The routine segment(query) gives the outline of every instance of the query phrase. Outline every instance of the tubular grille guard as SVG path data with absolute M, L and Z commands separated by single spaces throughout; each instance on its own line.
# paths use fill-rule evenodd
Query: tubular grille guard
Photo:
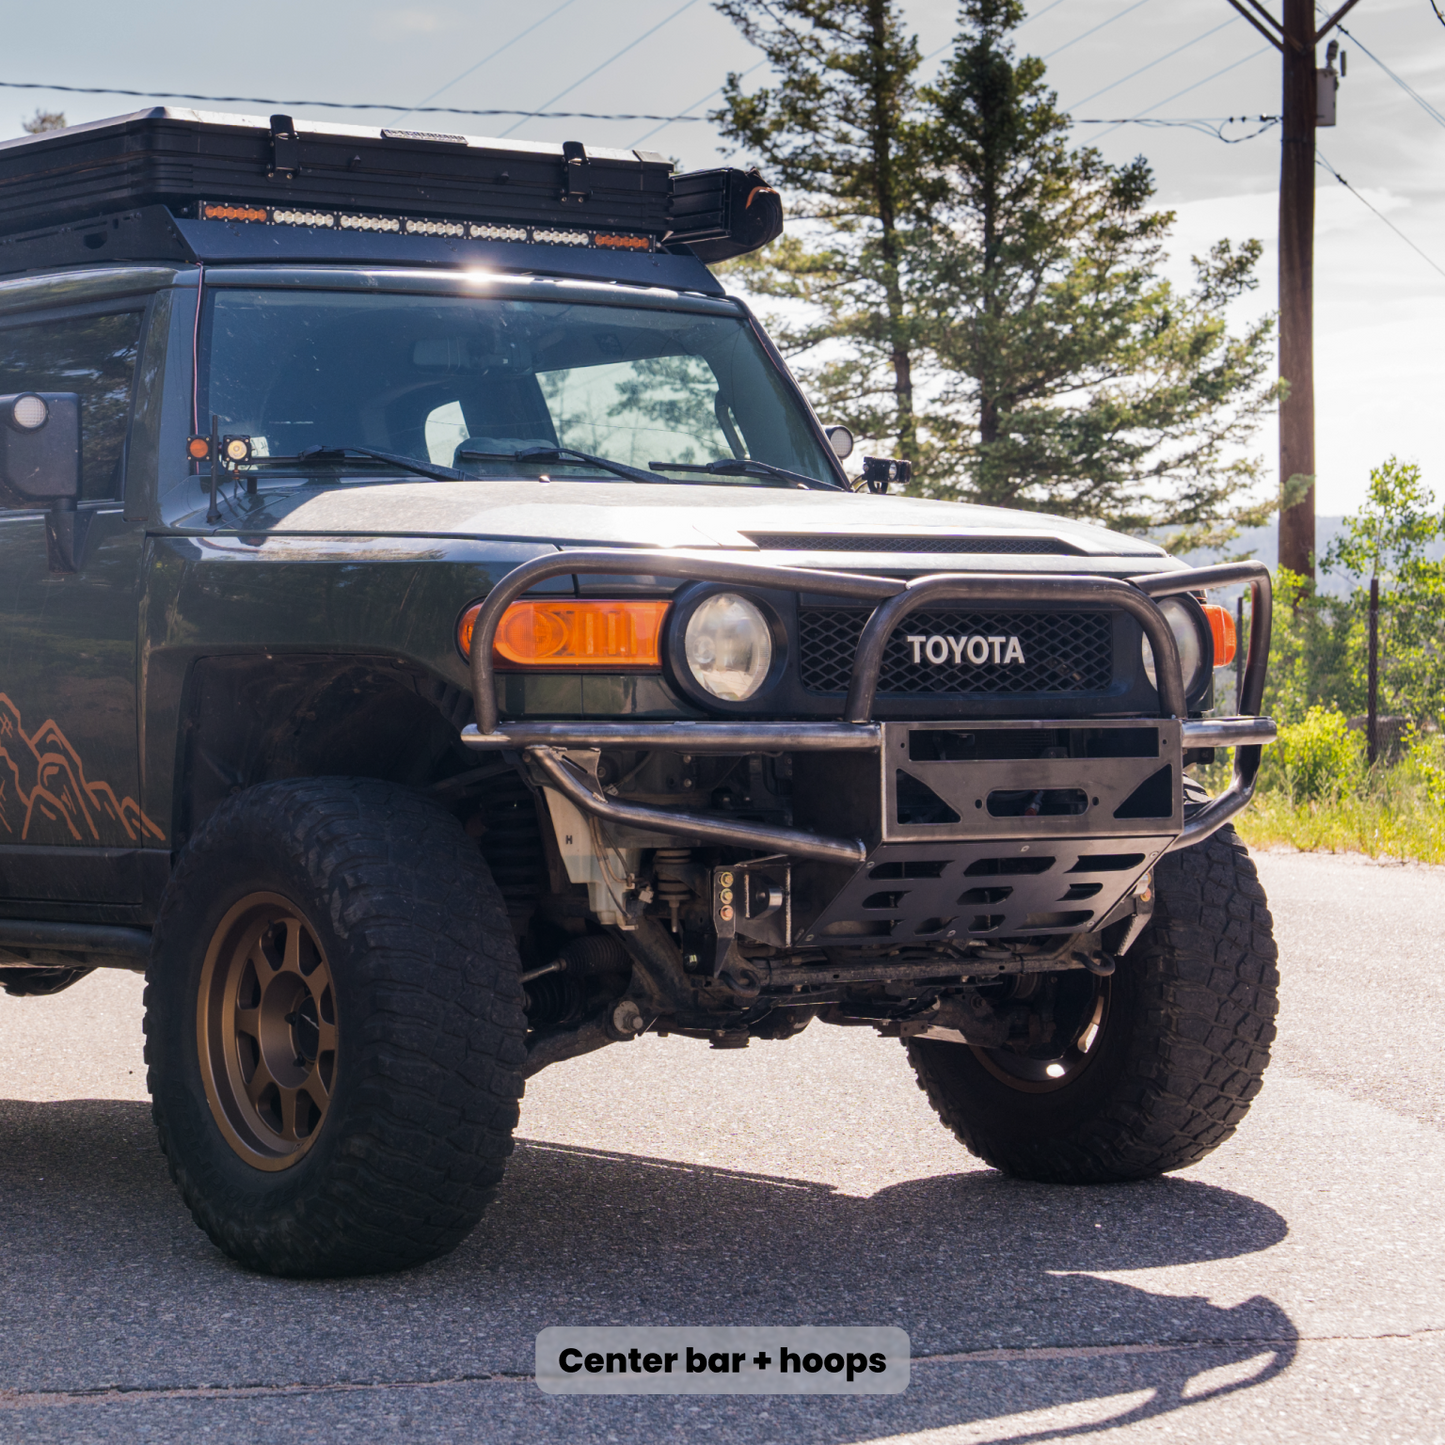
M 1252 601 L 1249 647 L 1238 702 L 1240 714 L 1258 716 L 1263 703 L 1272 627 L 1272 582 L 1267 567 L 1258 561 L 1241 561 L 1131 580 L 1152 598 L 1246 582 L 1251 587 Z M 1247 805 L 1253 794 L 1263 749 L 1259 744 L 1236 746 L 1232 781 L 1227 790 L 1186 821 L 1184 830 L 1167 851 L 1176 851 L 1204 840 Z
M 1253 602 L 1250 641 L 1240 698 L 1241 712 L 1257 716 L 1263 699 L 1272 622 L 1272 592 L 1268 570 L 1259 562 L 1242 562 L 1120 580 L 1091 576 L 943 573 L 904 582 L 896 579 L 699 557 L 683 553 L 616 549 L 579 549 L 521 564 L 490 591 L 474 623 L 470 660 L 477 725 L 463 733 L 468 745 L 484 749 L 512 743 L 500 731 L 492 657 L 494 637 L 507 606 L 539 582 L 559 575 L 647 575 L 781 589 L 874 603 L 874 608 L 860 634 L 839 725 L 873 733 L 872 712 L 890 641 L 910 616 L 939 603 L 982 603 L 1008 610 L 1065 605 L 1120 609 L 1137 618 L 1159 663 L 1161 717 L 1184 719 L 1186 710 L 1178 652 L 1174 636 L 1153 598 L 1244 582 L 1252 586 Z M 1226 792 L 1188 819 L 1170 851 L 1201 841 L 1243 808 L 1252 795 L 1261 755 L 1258 743 L 1236 747 L 1234 779 Z M 759 723 L 719 723 L 710 726 L 718 730 L 735 726 L 750 738 L 746 750 L 755 750 Z M 770 845 L 786 851 L 784 830 L 775 830 Z M 798 832 L 798 846 L 816 847 L 816 836 Z M 672 817 L 666 810 L 638 809 L 666 822 Z M 746 848 L 756 842 L 740 836 L 735 841 Z M 826 840 L 846 849 L 853 840 Z M 601 811 L 601 800 L 592 796 L 592 811 Z

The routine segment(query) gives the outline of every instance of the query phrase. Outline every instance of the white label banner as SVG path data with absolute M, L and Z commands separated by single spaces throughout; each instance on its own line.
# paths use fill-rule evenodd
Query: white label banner
M 562 1394 L 889 1394 L 905 1391 L 910 1379 L 910 1341 L 906 1331 L 892 1327 L 550 1327 L 536 1335 L 536 1383 L 545 1393 Z

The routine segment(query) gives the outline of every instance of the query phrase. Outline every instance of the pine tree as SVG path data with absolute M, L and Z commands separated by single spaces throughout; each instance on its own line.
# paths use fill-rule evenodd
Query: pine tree
M 1254 285 L 1260 243 L 1218 243 L 1195 263 L 1196 287 L 1181 296 L 1158 274 L 1173 213 L 1153 209 L 1154 181 L 1145 159 L 1109 166 L 1094 148 L 1069 148 L 1069 121 L 1045 83 L 1043 61 L 1014 55 L 1009 33 L 1024 19 L 1021 0 L 964 0 L 960 33 L 937 83 L 920 95 L 926 112 L 920 144 L 946 180 L 928 239 L 932 263 L 917 270 L 926 280 L 927 338 L 941 380 L 934 424 L 940 454 L 932 471 L 934 491 L 998 505 L 1033 507 L 1104 520 L 1135 530 L 1164 524 L 1202 530 L 1234 512 L 1256 478 L 1258 464 L 1238 454 L 1274 397 L 1267 378 L 1271 321 L 1231 337 L 1224 317 L 1229 304 Z
M 799 357 L 843 340 L 847 355 L 810 368 L 815 394 L 829 412 L 846 413 L 855 427 L 870 436 L 893 435 L 902 455 L 917 453 L 914 389 L 914 290 L 907 272 L 908 232 L 921 185 L 907 123 L 918 107 L 912 79 L 919 63 L 917 40 L 904 36 L 899 8 L 890 0 L 719 0 L 717 7 L 768 58 L 778 84 L 744 95 L 737 74 L 726 79 L 723 108 L 712 116 L 726 135 L 760 163 L 770 181 L 790 191 L 794 209 L 825 227 L 827 240 L 812 249 L 794 234 L 738 267 L 761 295 L 805 302 L 813 315 L 801 323 L 779 323 L 776 337 L 786 353 Z
M 31 118 L 22 120 L 22 126 L 25 132 L 32 135 L 52 132 L 67 128 L 67 121 L 64 112 L 48 112 L 37 108 Z
M 726 133 L 788 191 L 797 224 L 783 242 L 739 265 L 739 280 L 763 296 L 792 303 L 778 320 L 782 343 L 821 405 L 868 437 L 889 438 L 919 463 L 915 488 L 926 494 L 1051 511 L 1137 529 L 1183 527 L 1192 541 L 1219 540 L 1233 524 L 1257 522 L 1263 510 L 1246 505 L 1260 465 L 1242 453 L 1271 399 L 1268 320 L 1231 336 L 1225 320 L 1230 303 L 1254 286 L 1259 243 L 1219 243 L 1195 262 L 1196 286 L 1180 296 L 1159 273 L 1173 214 L 1153 209 L 1154 181 L 1145 160 L 1111 166 L 1093 149 L 1068 146 L 1069 121 L 1045 83 L 1043 61 L 1014 55 L 1010 35 L 1024 17 L 1020 0 L 963 0 L 953 52 L 933 86 L 917 85 L 918 50 L 894 9 L 878 0 L 724 0 L 718 6 L 766 53 L 778 78 L 775 87 L 745 95 L 731 76 L 718 117 Z M 882 380 L 891 362 L 892 394 Z

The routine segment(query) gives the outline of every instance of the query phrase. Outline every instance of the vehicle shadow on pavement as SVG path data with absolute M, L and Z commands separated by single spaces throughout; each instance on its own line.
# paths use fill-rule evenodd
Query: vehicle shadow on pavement
M 0 1102 L 0 1207 L 4 1207 L 6 1264 L 0 1291 L 0 1392 L 314 1386 L 305 1415 L 322 1409 L 327 1386 L 361 1381 L 389 1393 L 425 1386 L 438 1409 L 454 1388 L 458 1419 L 503 1405 L 486 1376 L 531 1372 L 535 1331 L 552 1324 L 895 1324 L 909 1331 L 915 1362 L 912 1387 L 903 1397 L 788 1397 L 557 1398 L 507 1395 L 495 1439 L 549 1439 L 558 1429 L 649 1438 L 669 1419 L 681 1426 L 759 1420 L 758 1435 L 836 1442 L 1019 1416 L 1009 1440 L 1049 1440 L 1059 1426 L 1029 1421 L 1027 1412 L 1066 1410 L 1074 1434 L 1167 1413 L 1272 1378 L 1292 1362 L 1297 1331 L 1281 1307 L 1261 1295 L 1221 1307 L 1204 1298 L 1162 1295 L 1096 1274 L 1232 1259 L 1271 1247 L 1288 1232 L 1278 1213 L 1239 1194 L 1177 1176 L 1135 1185 L 1066 1189 L 1022 1183 L 976 1166 L 854 1197 L 813 1181 L 535 1141 L 520 1141 L 498 1201 L 455 1254 L 408 1274 L 339 1281 L 289 1281 L 251 1275 L 227 1261 L 194 1226 L 166 1176 L 145 1103 L 74 1099 L 55 1103 Z M 360 1396 L 332 1401 L 343 1414 L 365 1408 Z
M 1202 1263 L 1263 1251 L 1286 1237 L 1287 1224 L 1275 1210 L 1234 1192 L 1176 1177 L 1128 1185 L 1068 1189 L 1018 1181 L 984 1168 L 897 1184 L 861 1198 L 809 1181 L 534 1141 L 520 1141 L 503 1196 L 461 1253 L 498 1257 L 498 1267 L 524 1274 L 551 1300 L 561 1293 L 566 1305 L 547 1324 L 895 1324 L 909 1331 L 916 1364 L 908 1397 L 832 1402 L 847 1415 L 876 1412 L 890 1433 L 1143 1392 L 1106 1411 L 1109 1429 L 1264 1381 L 1286 1369 L 1294 1357 L 1298 1331 L 1279 1305 L 1259 1294 L 1226 1308 L 1202 1298 L 1158 1294 L 1094 1274 Z M 1013 1401 L 1004 1412 L 995 1396 L 1000 1387 Z

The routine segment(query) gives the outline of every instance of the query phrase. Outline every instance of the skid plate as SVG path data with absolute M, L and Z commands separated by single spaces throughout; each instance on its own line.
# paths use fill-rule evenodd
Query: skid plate
M 1081 838 L 890 844 L 880 844 L 818 917 L 796 935 L 795 942 L 817 946 L 874 948 L 955 939 L 1074 933 L 1096 929 L 1173 840 L 1172 834 Z

